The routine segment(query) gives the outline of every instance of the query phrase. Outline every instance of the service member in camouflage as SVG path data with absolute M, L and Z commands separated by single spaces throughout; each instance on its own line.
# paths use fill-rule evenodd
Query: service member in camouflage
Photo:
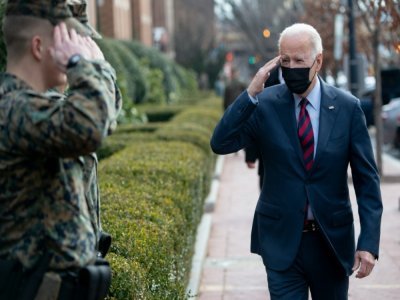
M 84 161 L 83 170 L 83 177 L 85 196 L 91 217 L 92 224 L 95 229 L 96 241 L 96 248 L 99 252 L 99 255 L 105 255 L 111 242 L 111 237 L 106 233 L 102 231 L 100 215 L 100 196 L 97 178 L 97 169 L 98 161 L 96 153 L 94 152 L 80 158 Z M 80 23 L 86 27 L 88 35 L 94 38 L 101 38 L 101 35 L 89 24 L 87 14 L 87 5 L 86 0 L 68 0 L 67 3 L 73 17 L 77 19 Z M 111 85 L 106 88 L 111 92 L 116 91 L 115 99 L 116 98 L 115 106 L 116 106 L 115 112 L 119 113 L 121 109 L 122 103 L 119 90 L 116 86 L 116 81 Z M 47 94 L 56 100 L 63 100 L 66 95 L 52 91 Z M 115 121 L 110 128 L 108 133 L 111 134 L 117 125 Z M 113 118 L 116 119 L 117 115 Z
M 99 47 L 89 38 L 84 38 L 77 34 L 74 29 L 68 30 L 66 26 L 86 33 L 73 19 L 65 1 L 57 0 L 8 0 L 3 28 L 7 51 L 7 72 L 0 75 L 0 187 L 0 259 L 16 259 L 27 269 L 33 268 L 42 255 L 50 254 L 49 270 L 62 271 L 83 267 L 94 262 L 96 257 L 96 229 L 92 222 L 91 212 L 85 199 L 85 157 L 96 151 L 114 123 L 120 100 L 115 85 L 115 71 L 105 62 Z M 61 102 L 45 94 L 46 90 L 69 83 L 69 94 Z

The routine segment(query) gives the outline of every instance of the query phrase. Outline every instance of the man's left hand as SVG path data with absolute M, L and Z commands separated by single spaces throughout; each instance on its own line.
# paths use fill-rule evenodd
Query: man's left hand
M 366 277 L 371 273 L 373 268 L 374 268 L 375 262 L 375 258 L 370 252 L 364 251 L 356 251 L 355 256 L 355 260 L 354 265 L 352 269 L 354 271 L 358 270 L 356 276 L 356 278 L 362 278 Z

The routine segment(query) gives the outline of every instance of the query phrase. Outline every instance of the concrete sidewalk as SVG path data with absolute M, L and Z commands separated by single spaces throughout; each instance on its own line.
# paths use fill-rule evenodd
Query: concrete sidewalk
M 269 299 L 265 269 L 259 256 L 250 253 L 250 235 L 253 216 L 255 207 L 259 193 L 257 171 L 248 169 L 244 161 L 244 152 L 225 156 L 214 210 L 211 216 L 211 229 L 209 235 L 207 251 L 202 266 L 200 285 L 196 298 L 200 300 L 215 300 L 219 299 L 228 300 L 235 299 L 246 300 Z M 383 180 L 381 185 L 384 208 L 382 226 L 380 258 L 372 274 L 367 278 L 360 280 L 352 276 L 350 280 L 349 300 L 358 300 L 400 299 L 400 213 L 399 209 L 400 201 L 400 162 L 385 156 L 384 161 L 384 174 L 389 176 Z M 355 213 L 357 235 L 359 230 L 358 224 L 357 205 L 353 203 Z M 350 186 L 352 202 L 355 198 L 353 188 Z

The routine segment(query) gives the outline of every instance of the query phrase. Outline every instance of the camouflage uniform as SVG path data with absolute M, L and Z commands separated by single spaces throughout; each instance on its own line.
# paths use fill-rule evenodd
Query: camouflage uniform
M 96 240 L 96 249 L 99 250 L 98 245 L 100 237 L 102 230 L 100 216 L 100 196 L 98 184 L 97 179 L 97 174 L 98 160 L 97 156 L 95 152 L 94 152 L 87 155 L 81 156 L 80 159 L 83 163 L 82 169 L 83 173 L 83 185 L 85 197 L 91 218 L 91 222 L 95 232 Z M 122 103 L 120 94 L 119 89 L 110 86 L 109 89 L 111 91 L 116 91 L 115 113 L 117 114 L 120 112 Z M 50 97 L 56 101 L 65 101 L 66 95 L 60 94 L 59 92 L 52 91 L 45 94 Z M 109 128 L 108 134 L 111 134 L 115 128 L 116 123 L 114 121 Z M 114 119 L 116 119 L 116 115 Z
M 0 194 L 0 259 L 17 259 L 27 268 L 31 268 L 46 251 L 52 256 L 49 268 L 56 270 L 85 266 L 95 260 L 98 229 L 98 208 L 91 207 L 89 201 L 85 201 L 85 193 L 95 195 L 97 189 L 91 184 L 97 161 L 92 153 L 96 150 L 115 123 L 118 110 L 121 106 L 121 100 L 115 84 L 115 72 L 109 64 L 103 61 L 87 61 L 82 59 L 79 63 L 68 71 L 69 94 L 63 99 L 35 91 L 26 83 L 9 73 L 0 74 L 0 184 L 2 188 Z
M 92 226 L 95 230 L 96 242 L 96 249 L 98 249 L 98 244 L 102 230 L 100 218 L 100 196 L 97 178 L 97 173 L 98 161 L 96 153 L 94 152 L 80 158 L 84 161 L 83 170 L 83 179 L 85 196 L 91 217 Z M 89 34 L 93 38 L 102 38 L 99 34 L 88 22 L 86 10 L 87 4 L 85 0 L 75 0 L 71 1 L 67 1 L 68 5 L 73 17 L 80 21 L 87 29 Z M 122 104 L 120 92 L 115 83 L 114 86 L 111 85 L 107 87 L 110 92 L 116 91 L 116 114 L 120 112 Z M 47 95 L 58 101 L 63 101 L 66 96 L 54 90 L 47 93 Z M 116 128 L 116 121 L 109 127 L 109 135 Z
M 80 157 L 80 159 L 83 163 L 82 169 L 83 173 L 83 185 L 85 197 L 89 211 L 96 238 L 96 249 L 99 250 L 98 245 L 100 237 L 102 231 L 100 215 L 100 196 L 97 178 L 98 159 L 96 153 L 94 152 Z M 112 118 L 115 120 L 121 109 L 122 101 L 119 89 L 117 88 L 115 84 L 107 87 L 111 94 L 114 90 L 116 92 L 115 99 L 115 111 L 116 115 Z M 46 93 L 46 95 L 55 101 L 65 101 L 67 96 L 56 91 L 51 91 Z M 116 129 L 116 120 L 111 125 L 107 133 L 110 134 Z
M 87 1 L 85 0 L 68 0 L 67 2 L 73 17 L 80 21 L 81 24 L 85 26 L 88 31 L 90 36 L 95 39 L 100 39 L 101 35 L 91 26 L 88 20 L 87 11 Z

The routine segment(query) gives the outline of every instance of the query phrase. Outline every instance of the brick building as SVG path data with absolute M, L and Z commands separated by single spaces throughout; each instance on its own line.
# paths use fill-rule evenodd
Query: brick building
M 183 45 L 175 45 L 175 41 L 185 39 L 185 35 L 202 41 L 201 48 L 207 48 L 213 41 L 215 32 L 214 25 L 214 0 L 204 0 L 200 1 L 196 0 L 88 0 L 88 9 L 89 21 L 93 27 L 97 29 L 104 37 L 127 40 L 134 39 L 138 40 L 147 46 L 154 46 L 167 53 L 172 59 Z

